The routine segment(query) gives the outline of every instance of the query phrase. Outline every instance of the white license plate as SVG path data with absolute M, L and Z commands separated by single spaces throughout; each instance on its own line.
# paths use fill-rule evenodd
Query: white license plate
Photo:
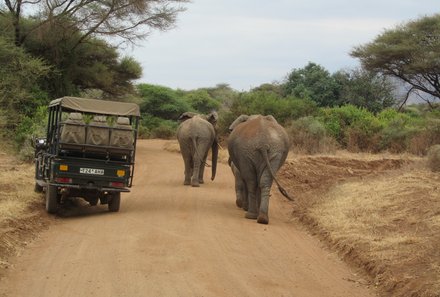
M 86 168 L 80 168 L 80 173 L 83 174 L 101 175 L 104 175 L 104 170 L 102 169 Z

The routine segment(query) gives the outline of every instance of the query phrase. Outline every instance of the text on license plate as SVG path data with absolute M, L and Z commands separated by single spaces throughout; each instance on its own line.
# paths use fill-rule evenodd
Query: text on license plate
M 85 168 L 80 168 L 80 173 L 83 174 L 87 174 L 100 175 L 104 175 L 104 169 Z

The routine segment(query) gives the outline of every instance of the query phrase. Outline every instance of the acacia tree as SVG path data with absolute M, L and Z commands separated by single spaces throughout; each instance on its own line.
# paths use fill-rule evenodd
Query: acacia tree
M 14 30 L 15 45 L 20 46 L 30 34 L 42 27 L 60 23 L 59 20 L 66 19 L 72 21 L 71 28 L 82 32 L 73 47 L 77 46 L 91 36 L 98 37 L 116 37 L 124 42 L 133 43 L 137 40 L 145 37 L 153 30 L 167 30 L 173 27 L 178 13 L 184 10 L 183 4 L 189 0 L 44 0 L 0 0 L 0 16 L 9 16 Z M 24 31 L 23 24 L 23 11 L 28 7 L 32 7 L 32 11 L 39 11 L 35 17 L 37 21 Z
M 440 100 L 440 14 L 424 17 L 398 26 L 392 30 L 388 30 L 380 35 L 372 42 L 354 48 L 350 54 L 354 57 L 360 59 L 362 65 L 365 69 L 393 77 L 403 81 L 410 86 L 402 103 L 401 108 L 406 102 L 410 94 L 421 92 L 429 95 L 436 100 Z M 432 100 L 427 98 L 423 99 L 432 107 Z

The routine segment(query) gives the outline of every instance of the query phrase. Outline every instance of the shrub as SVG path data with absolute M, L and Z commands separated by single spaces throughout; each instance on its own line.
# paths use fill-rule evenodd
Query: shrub
M 33 146 L 33 140 L 37 137 L 46 137 L 47 111 L 47 106 L 40 106 L 36 111 L 33 117 L 23 116 L 15 131 L 15 141 L 17 149 L 19 152 L 19 156 L 21 160 L 29 161 L 33 159 L 33 155 L 34 151 Z
M 279 123 L 283 125 L 290 121 L 301 117 L 313 115 L 317 113 L 317 107 L 315 102 L 305 99 L 299 99 L 291 97 L 284 98 L 277 94 L 272 92 L 258 91 L 254 91 L 252 92 L 242 93 L 239 97 L 235 99 L 231 107 L 231 111 L 236 117 L 242 114 L 250 115 L 254 114 L 271 115 L 275 117 Z
M 168 123 L 164 122 L 162 124 L 157 127 L 152 129 L 151 131 L 150 138 L 170 139 L 176 137 L 176 127 L 173 125 L 169 125 Z
M 378 135 L 382 127 L 380 121 L 370 112 L 368 110 L 351 105 L 345 105 L 341 107 L 331 108 L 324 108 L 320 110 L 320 121 L 323 122 L 327 132 L 333 137 L 345 148 L 354 151 L 363 150 L 376 150 Z
M 434 172 L 440 172 L 440 145 L 435 145 L 431 147 L 428 152 L 428 165 L 430 169 Z
M 178 123 L 170 120 L 166 120 L 146 114 L 141 118 L 140 137 L 143 138 L 156 138 L 169 139 L 175 137 L 175 132 L 177 128 Z
M 293 150 L 297 152 L 306 153 L 312 154 L 321 153 L 335 152 L 337 145 L 333 138 L 329 137 L 323 124 L 315 118 L 311 117 L 304 117 L 292 122 L 286 129 L 290 139 Z

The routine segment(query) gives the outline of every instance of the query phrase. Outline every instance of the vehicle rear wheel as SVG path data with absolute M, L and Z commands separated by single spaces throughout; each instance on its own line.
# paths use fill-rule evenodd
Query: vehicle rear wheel
M 110 198 L 108 202 L 108 208 L 110 212 L 118 212 L 120 207 L 120 192 L 115 192 L 113 193 L 112 193 Z
M 56 212 L 57 211 L 58 203 L 58 198 L 57 187 L 55 186 L 47 185 L 46 190 L 46 210 L 47 212 L 52 214 Z

